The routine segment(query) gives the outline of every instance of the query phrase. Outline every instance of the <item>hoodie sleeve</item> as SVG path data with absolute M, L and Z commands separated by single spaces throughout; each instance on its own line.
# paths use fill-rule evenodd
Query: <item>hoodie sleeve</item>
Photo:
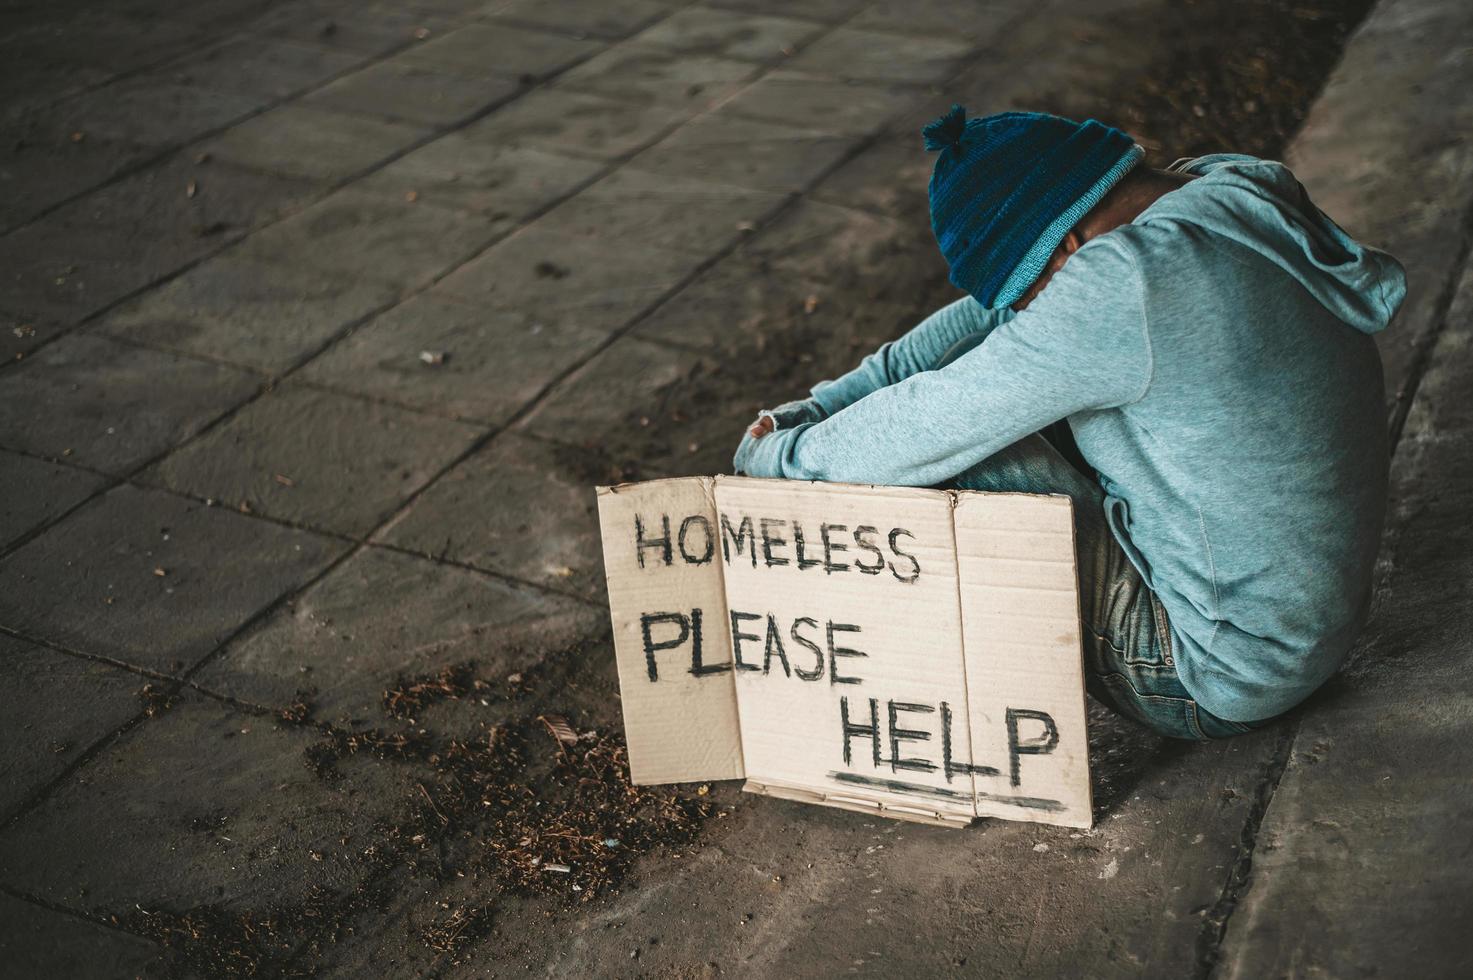
M 980 333 L 985 335 L 1014 316 L 1011 310 L 989 311 L 969 295 L 936 311 L 897 340 L 885 343 L 863 359 L 859 365 L 838 379 L 820 382 L 811 389 L 811 395 L 827 415 L 831 415 L 876 391 L 931 368 L 948 349 L 964 337 Z
M 913 371 L 905 379 L 873 391 L 822 421 L 807 423 L 745 443 L 734 464 L 750 476 L 928 487 L 945 482 L 1021 438 L 1074 412 L 1118 407 L 1140 399 L 1150 385 L 1152 366 L 1141 280 L 1133 258 L 1106 235 L 1076 252 L 1026 311 L 997 325 L 985 341 L 943 369 Z

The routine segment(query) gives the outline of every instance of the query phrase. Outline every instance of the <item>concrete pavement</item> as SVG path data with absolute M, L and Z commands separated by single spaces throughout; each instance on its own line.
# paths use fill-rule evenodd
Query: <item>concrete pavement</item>
M 1282 146 L 1339 55 L 1347 12 L 1302 5 L 1075 3 L 418 0 L 407 4 L 209 0 L 186 11 L 140 1 L 116 7 L 19 3 L 5 18 L 6 154 L 0 162 L 0 342 L 0 650 L 11 708 L 0 722 L 0 975 L 1029 975 L 1326 975 L 1466 972 L 1467 658 L 1468 371 L 1473 170 L 1467 140 L 1470 14 L 1450 0 L 1383 0 L 1354 37 L 1296 141 Z M 1323 208 L 1409 263 L 1413 299 L 1385 341 L 1397 491 L 1374 620 L 1349 669 L 1289 723 L 1226 744 L 1168 745 L 1096 710 L 1091 719 L 1099 823 L 1088 833 L 988 821 L 962 833 L 899 825 L 712 788 L 637 794 L 617 782 L 618 715 L 590 487 L 616 479 L 720 471 L 753 409 L 831 375 L 950 296 L 924 217 L 925 157 L 914 132 L 954 98 L 982 111 L 1018 105 L 1121 120 L 1161 155 L 1235 148 L 1286 155 Z M 538 719 L 553 715 L 591 735 L 566 753 Z M 572 854 L 566 876 L 527 861 Z

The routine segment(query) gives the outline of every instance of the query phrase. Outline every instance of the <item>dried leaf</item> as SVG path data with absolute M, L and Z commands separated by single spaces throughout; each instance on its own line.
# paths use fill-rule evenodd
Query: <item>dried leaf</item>
M 538 717 L 547 728 L 550 734 L 562 745 L 575 745 L 578 740 L 577 734 L 563 717 L 558 715 L 542 715 Z

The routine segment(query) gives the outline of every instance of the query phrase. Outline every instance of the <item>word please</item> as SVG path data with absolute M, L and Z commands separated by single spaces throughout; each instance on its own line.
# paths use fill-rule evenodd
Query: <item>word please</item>
M 787 643 L 774 615 L 767 614 L 765 634 L 743 632 L 742 623 L 763 620 L 763 615 L 734 611 L 730 613 L 733 660 L 711 664 L 705 663 L 703 643 L 703 611 L 698 608 L 689 611 L 644 613 L 639 619 L 648 678 L 653 682 L 659 679 L 657 653 L 690 645 L 690 674 L 704 676 L 726 672 L 734 669 L 770 673 L 776 663 L 787 676 L 796 676 L 803 681 L 819 681 L 827 674 L 832 684 L 859 684 L 860 678 L 840 674 L 840 658 L 865 658 L 866 653 L 840 644 L 836 637 L 860 632 L 859 626 L 829 621 L 820 629 L 818 621 L 811 617 L 801 617 L 792 622 L 786 633 Z M 743 641 L 763 643 L 760 664 L 743 658 Z M 789 644 L 795 649 L 795 664 L 788 659 Z M 799 649 L 806 652 L 798 659 Z

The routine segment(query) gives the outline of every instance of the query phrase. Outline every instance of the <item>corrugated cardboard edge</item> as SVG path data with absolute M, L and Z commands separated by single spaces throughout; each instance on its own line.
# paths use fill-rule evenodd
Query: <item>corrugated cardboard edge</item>
M 695 479 L 700 482 L 713 519 L 717 514 L 714 492 L 714 477 L 692 477 L 672 477 L 607 485 L 594 485 L 596 498 L 618 495 L 628 489 L 649 487 L 663 484 L 688 483 Z M 695 775 L 679 782 L 701 782 L 745 778 L 745 765 L 742 753 L 740 730 L 735 733 L 735 752 L 738 772 L 709 775 Z M 634 785 L 669 785 L 671 780 L 647 779 L 637 775 L 631 758 L 630 765 L 630 780 Z M 607 554 L 604 554 L 606 600 L 608 600 L 611 626 L 618 626 L 613 621 L 613 607 L 611 599 L 607 594 L 607 584 L 611 576 Z M 721 586 L 720 590 L 724 607 L 726 601 L 725 574 L 723 562 L 716 561 Z M 623 697 L 620 697 L 620 712 L 625 731 L 630 730 Z M 616 669 L 620 670 L 619 683 L 622 692 L 625 679 L 616 659 Z M 603 542 L 602 513 L 600 509 L 600 548 Z M 735 700 L 735 689 L 733 685 L 732 696 Z
M 817 791 L 809 787 L 797 787 L 749 779 L 744 782 L 743 790 L 751 793 L 918 823 L 951 828 L 963 828 L 975 821 L 972 816 L 932 810 L 920 805 L 905 805 L 871 799 L 861 794 L 840 794 Z
M 1047 816 L 1020 817 L 1011 815 L 1007 810 L 998 810 L 997 805 L 1007 806 L 1008 801 L 1000 797 L 987 798 L 979 789 L 975 795 L 978 817 L 1017 820 L 1081 829 L 1092 829 L 1094 822 L 1093 787 L 1092 769 L 1086 748 L 1084 763 L 1089 776 L 1085 785 L 1085 819 L 1081 821 L 1070 817 L 1054 818 Z M 954 536 L 956 508 L 963 496 L 974 495 L 982 496 L 1045 497 L 1062 501 L 1069 514 L 1069 550 L 1073 557 L 1075 609 L 1075 617 L 1081 637 L 1083 632 L 1082 599 L 1079 581 L 1079 563 L 1077 545 L 1077 526 L 1074 520 L 1074 500 L 1065 494 L 1002 493 L 989 491 L 947 490 L 952 500 Z M 1083 650 L 1079 649 L 1079 670 L 1081 701 L 1081 723 L 1088 743 L 1088 706 L 1085 700 Z M 968 710 L 970 715 L 970 687 L 968 693 Z M 959 603 L 960 599 L 960 574 L 958 574 Z M 964 646 L 963 657 L 969 656 Z

